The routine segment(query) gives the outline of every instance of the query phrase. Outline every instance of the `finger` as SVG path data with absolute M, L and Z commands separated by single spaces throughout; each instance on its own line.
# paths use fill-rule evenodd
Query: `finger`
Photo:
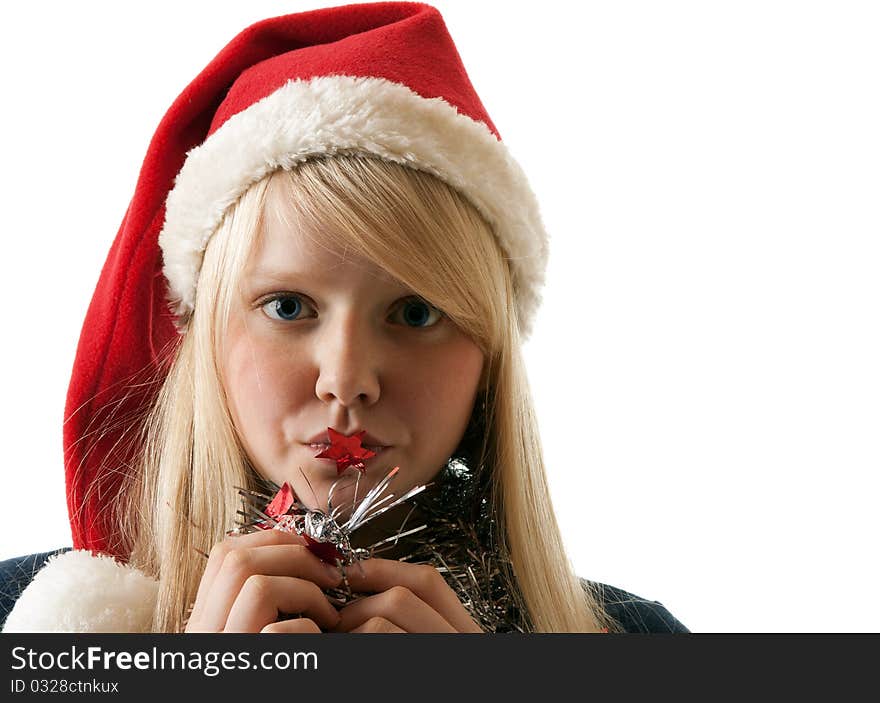
M 346 570 L 346 578 L 353 591 L 366 592 L 384 592 L 398 585 L 405 587 L 436 611 L 458 632 L 482 632 L 443 577 L 434 567 L 424 564 L 412 564 L 399 561 L 376 558 L 371 558 L 357 562 Z
M 322 632 L 319 626 L 312 620 L 308 618 L 294 618 L 286 620 L 270 623 L 261 629 L 261 633 L 277 634 L 288 633 L 305 633 L 310 634 Z
M 339 632 L 350 632 L 377 618 L 386 620 L 404 631 L 412 633 L 453 633 L 457 630 L 428 604 L 419 598 L 410 590 L 401 586 L 394 586 L 388 590 L 371 596 L 364 597 L 346 606 L 339 611 L 340 621 L 334 629 Z
M 393 623 L 381 617 L 373 617 L 358 627 L 349 631 L 352 633 L 405 633 L 406 631 L 398 627 Z
M 297 534 L 271 529 L 240 535 L 229 536 L 214 545 L 209 555 L 207 563 L 200 582 L 192 612 L 190 616 L 190 622 L 197 621 L 201 618 L 201 612 L 208 593 L 210 592 L 215 578 L 226 555 L 234 549 L 254 547 L 263 545 L 284 544 L 305 544 L 305 540 Z
M 242 588 L 249 578 L 256 575 L 296 577 L 310 581 L 326 589 L 341 583 L 341 574 L 338 569 L 322 562 L 307 547 L 297 544 L 270 544 L 270 545 L 231 550 L 226 555 L 203 605 L 198 622 L 199 627 L 210 632 L 216 632 L 224 629 L 232 607 Z
M 324 629 L 331 629 L 339 622 L 339 613 L 329 602 L 318 586 L 310 581 L 284 576 L 255 575 L 248 578 L 233 604 L 223 632 L 258 632 L 268 625 L 278 620 L 280 613 L 304 614 Z

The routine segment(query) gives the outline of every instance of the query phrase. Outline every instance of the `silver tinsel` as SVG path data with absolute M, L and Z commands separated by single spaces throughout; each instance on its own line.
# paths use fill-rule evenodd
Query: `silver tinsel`
M 296 499 L 284 516 L 270 516 L 265 509 L 281 487 L 259 478 L 259 490 L 239 489 L 243 504 L 239 526 L 233 532 L 248 532 L 260 529 L 281 529 L 308 536 L 314 542 L 313 551 L 324 560 L 337 563 L 343 570 L 358 560 L 378 556 L 392 548 L 406 552 L 399 561 L 435 566 L 468 612 L 485 632 L 529 632 L 531 627 L 512 579 L 510 565 L 496 545 L 495 525 L 487 498 L 479 489 L 467 465 L 451 460 L 429 485 L 415 487 L 399 498 L 385 494 L 396 472 L 392 471 L 349 511 L 351 516 L 341 524 L 336 521 L 342 506 L 332 506 L 332 487 L 326 511 L 310 510 Z M 412 500 L 413 508 L 396 531 L 365 548 L 352 548 L 352 534 L 367 521 L 408 500 Z M 344 581 L 342 587 L 325 591 L 330 599 L 339 607 L 367 594 L 353 593 Z M 407 528 L 408 519 L 416 510 L 424 522 L 416 528 Z

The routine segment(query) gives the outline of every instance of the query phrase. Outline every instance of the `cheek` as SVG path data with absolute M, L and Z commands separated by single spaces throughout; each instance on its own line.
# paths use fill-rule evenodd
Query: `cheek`
M 412 418 L 417 418 L 418 427 L 414 428 L 422 446 L 430 448 L 435 460 L 442 460 L 456 448 L 467 426 L 473 405 L 482 369 L 483 359 L 480 349 L 471 343 L 462 343 L 447 349 L 444 353 L 436 355 L 412 377 L 412 387 L 416 394 L 409 397 L 412 406 L 409 410 Z
M 305 387 L 302 381 L 304 373 L 287 355 L 275 353 L 270 349 L 261 348 L 244 335 L 231 340 L 227 348 L 224 366 L 224 381 L 229 399 L 230 413 L 244 443 L 253 459 L 259 464 L 269 460 L 267 453 L 271 453 L 274 461 L 290 439 L 284 436 L 284 418 L 294 413 L 301 401 L 297 396 L 297 390 Z

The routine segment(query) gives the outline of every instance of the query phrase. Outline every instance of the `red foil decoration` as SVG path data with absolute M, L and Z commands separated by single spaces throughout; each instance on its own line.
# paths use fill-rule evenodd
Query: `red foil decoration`
M 243 510 L 238 512 L 248 520 L 229 533 L 242 534 L 257 530 L 276 529 L 297 534 L 303 538 L 308 549 L 322 561 L 335 565 L 348 565 L 362 558 L 369 558 L 371 552 L 365 548 L 353 548 L 350 539 L 351 533 L 371 520 L 425 490 L 425 485 L 414 486 L 399 496 L 385 493 L 401 467 L 395 465 L 352 507 L 352 513 L 340 522 L 335 521 L 340 505 L 335 508 L 331 505 L 332 486 L 328 498 L 327 511 L 309 508 L 301 501 L 288 483 L 282 484 L 271 497 L 261 492 L 239 488 L 239 493 L 244 500 Z M 363 461 L 377 454 L 360 446 L 365 430 L 351 436 L 346 436 L 328 427 L 329 447 L 316 457 L 336 461 L 338 474 L 350 467 L 365 472 Z M 403 536 L 425 529 L 423 525 L 398 535 Z M 343 479 L 337 478 L 333 486 Z
M 328 427 L 328 436 L 331 444 L 314 458 L 323 458 L 335 460 L 337 464 L 337 475 L 341 475 L 347 468 L 354 468 L 363 474 L 366 470 L 364 461 L 376 455 L 376 453 L 361 446 L 362 437 L 366 434 L 365 430 L 350 436 L 339 433 Z
M 266 514 L 274 518 L 277 518 L 282 515 L 286 514 L 289 509 L 297 499 L 293 490 L 286 481 L 267 506 L 265 510 Z
M 334 566 L 337 564 L 337 560 L 341 560 L 343 557 L 342 553 L 331 542 L 320 542 L 313 539 L 305 532 L 301 535 L 306 541 L 306 547 L 322 561 Z

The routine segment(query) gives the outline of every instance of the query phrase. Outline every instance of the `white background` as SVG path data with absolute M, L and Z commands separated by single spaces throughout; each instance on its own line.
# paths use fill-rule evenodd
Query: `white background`
M 576 572 L 662 602 L 693 631 L 880 631 L 880 569 L 877 564 L 878 424 L 880 417 L 878 240 L 880 15 L 871 2 L 437 2 L 479 94 L 509 147 L 529 176 L 551 236 L 551 256 L 543 306 L 526 350 L 558 514 Z M 236 33 L 257 19 L 321 7 L 321 2 L 16 3 L 5 9 L 0 57 L 3 67 L 2 156 L 4 341 L 0 355 L 4 465 L 0 506 L 4 520 L 0 559 L 71 544 L 64 495 L 61 432 L 66 390 L 81 325 L 104 259 L 123 217 L 151 136 L 178 93 Z

